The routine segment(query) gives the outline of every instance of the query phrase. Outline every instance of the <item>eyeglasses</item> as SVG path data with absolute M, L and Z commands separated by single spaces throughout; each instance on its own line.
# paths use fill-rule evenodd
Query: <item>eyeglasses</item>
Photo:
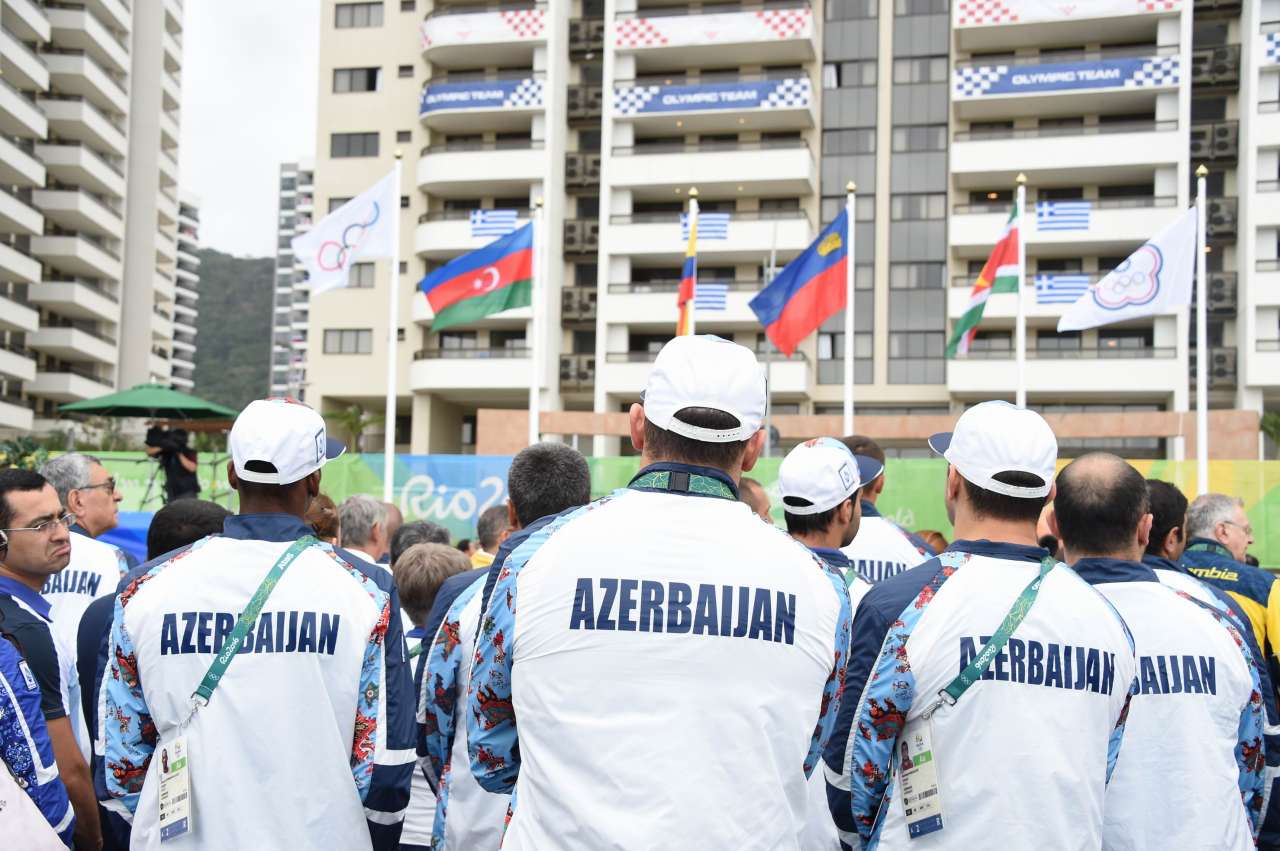
M 117 484 L 115 478 L 109 478 L 104 482 L 92 485 L 86 485 L 74 490 L 81 490 L 104 489 L 109 493 L 115 493 Z
M 61 526 L 65 529 L 69 528 L 75 522 L 75 515 L 71 513 L 66 513 L 59 517 L 53 518 L 33 526 L 27 527 L 0 529 L 0 532 L 7 533 L 29 531 L 43 534 L 47 534 L 55 530 L 57 526 Z
M 1221 521 L 1225 524 L 1238 527 L 1249 537 L 1253 537 L 1253 530 L 1251 525 L 1246 524 L 1242 525 L 1233 521 Z

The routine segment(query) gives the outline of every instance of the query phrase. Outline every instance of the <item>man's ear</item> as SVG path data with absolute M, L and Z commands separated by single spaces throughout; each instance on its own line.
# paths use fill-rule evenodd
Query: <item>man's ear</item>
M 1147 513 L 1140 519 L 1137 530 L 1137 544 L 1145 551 L 1150 540 L 1150 535 L 1153 523 L 1153 514 Z
M 633 403 L 629 410 L 629 425 L 630 435 L 633 447 L 638 453 L 643 453 L 645 446 L 645 436 L 644 431 L 645 419 L 643 407 L 640 403 Z
M 234 462 L 228 460 L 227 465 L 227 481 L 229 486 L 234 490 L 238 490 L 240 481 L 235 471 Z
M 741 468 L 743 473 L 751 471 L 762 454 L 766 437 L 766 432 L 763 429 L 759 430 L 748 439 Z
M 1052 534 L 1061 542 L 1063 539 L 1059 529 L 1059 525 L 1056 516 L 1056 512 L 1051 504 L 1049 510 L 1046 516 L 1046 522 Z
M 83 499 L 79 489 L 73 489 L 68 492 L 65 510 L 79 517 L 80 514 L 83 509 Z
M 508 528 L 513 530 L 521 528 L 516 511 L 512 501 L 509 497 L 506 502 L 508 524 Z

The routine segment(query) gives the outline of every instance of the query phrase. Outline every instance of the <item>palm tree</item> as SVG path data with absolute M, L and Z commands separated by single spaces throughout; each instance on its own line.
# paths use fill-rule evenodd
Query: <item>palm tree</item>
M 329 414 L 328 418 L 347 439 L 349 446 L 354 453 L 362 450 L 360 444 L 364 433 L 369 427 L 384 423 L 384 415 L 366 413 L 360 405 L 354 404 Z

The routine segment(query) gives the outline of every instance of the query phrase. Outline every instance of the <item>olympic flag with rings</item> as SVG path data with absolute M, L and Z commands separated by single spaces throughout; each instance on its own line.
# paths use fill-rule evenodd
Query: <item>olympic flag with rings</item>
M 1191 302 L 1195 271 L 1196 229 L 1196 209 L 1191 207 L 1158 234 L 1139 248 L 1070 306 L 1061 318 L 1057 327 L 1058 332 L 1080 330 L 1142 317 L 1166 314 Z
M 394 217 L 399 211 L 398 194 L 393 171 L 369 189 L 347 202 L 314 225 L 310 231 L 292 239 L 291 246 L 300 263 L 306 268 L 312 295 L 348 286 L 350 268 L 356 261 L 387 258 L 392 254 Z

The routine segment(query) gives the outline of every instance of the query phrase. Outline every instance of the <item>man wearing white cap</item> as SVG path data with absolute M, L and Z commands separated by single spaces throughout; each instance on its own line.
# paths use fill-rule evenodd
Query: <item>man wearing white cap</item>
M 658 353 L 642 399 L 630 409 L 630 432 L 643 466 L 630 485 L 537 531 L 507 558 L 482 619 L 468 699 L 468 743 L 473 773 L 483 789 L 515 793 L 512 818 L 502 845 L 505 850 L 646 847 L 670 849 L 795 848 L 806 817 L 806 782 L 829 735 L 846 661 L 850 612 L 843 579 L 781 531 L 761 521 L 737 496 L 737 479 L 754 465 L 763 446 L 764 374 L 750 350 L 711 335 L 674 338 Z
M 229 435 L 228 483 L 239 492 L 241 514 L 226 519 L 223 532 L 139 567 L 121 583 L 109 639 L 109 661 L 100 692 L 100 728 L 105 752 L 96 765 L 99 799 L 132 822 L 133 849 L 160 849 L 162 841 L 186 835 L 200 848 L 396 848 L 416 757 L 413 694 L 393 581 L 389 572 L 315 539 L 302 518 L 319 489 L 322 466 L 344 450 L 327 436 L 324 420 L 311 408 L 288 399 L 253 401 L 240 413 Z
M 1036 524 L 1044 502 L 1052 498 L 1057 446 L 1052 430 L 1038 414 L 1001 402 L 985 402 L 965 411 L 952 432 L 933 436 L 929 445 L 949 461 L 944 500 L 958 539 L 938 557 L 876 585 L 862 600 L 855 620 L 846 692 L 836 731 L 825 752 L 829 802 L 844 843 L 853 849 L 875 843 L 879 849 L 980 848 L 997 843 L 1008 848 L 1102 848 L 1103 797 L 1119 748 L 1136 667 L 1132 640 L 1121 618 L 1102 596 L 1036 544 Z

